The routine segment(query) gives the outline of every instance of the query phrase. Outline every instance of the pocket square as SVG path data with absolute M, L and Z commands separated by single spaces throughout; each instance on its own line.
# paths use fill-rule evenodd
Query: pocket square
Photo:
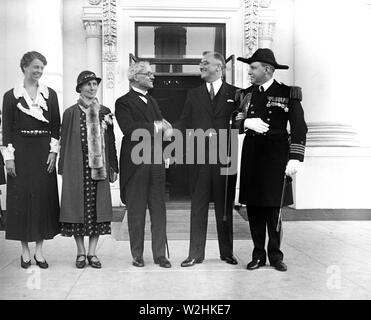
M 228 99 L 227 102 L 236 102 L 234 100 L 230 99 Z

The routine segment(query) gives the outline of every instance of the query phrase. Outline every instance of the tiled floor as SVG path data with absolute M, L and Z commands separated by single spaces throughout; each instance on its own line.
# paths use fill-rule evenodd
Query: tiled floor
M 365 299 L 371 299 L 371 221 L 286 221 L 284 225 L 284 234 L 283 249 L 289 270 L 285 273 L 279 272 L 268 266 L 255 271 L 249 271 L 244 268 L 250 259 L 252 248 L 252 240 L 238 240 L 234 241 L 235 255 L 240 263 L 236 266 L 231 266 L 219 260 L 217 240 L 207 240 L 206 259 L 203 263 L 190 268 L 181 268 L 180 263 L 186 257 L 188 250 L 188 240 L 168 240 L 173 268 L 164 270 L 153 263 L 150 248 L 150 241 L 146 240 L 145 256 L 146 268 L 132 267 L 128 241 L 116 241 L 112 236 L 105 236 L 100 239 L 97 253 L 103 264 L 101 271 L 87 267 L 81 271 L 74 267 L 75 251 L 74 239 L 57 236 L 54 240 L 46 242 L 44 248 L 45 255 L 50 265 L 50 269 L 42 270 L 35 266 L 27 270 L 20 269 L 20 244 L 13 241 L 5 241 L 4 231 L 0 232 L 0 299 L 164 299 L 168 300 L 177 299 Z M 116 225 L 115 230 L 120 230 L 120 226 Z

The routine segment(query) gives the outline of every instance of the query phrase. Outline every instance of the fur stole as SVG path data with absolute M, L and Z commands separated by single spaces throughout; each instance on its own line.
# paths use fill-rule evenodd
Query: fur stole
M 101 124 L 100 115 L 99 117 L 100 105 L 97 99 L 94 99 L 92 103 L 88 105 L 80 98 L 78 101 L 86 115 L 87 138 L 88 146 L 88 156 L 89 166 L 91 169 L 92 180 L 105 180 L 107 177 L 105 148 L 104 129 Z

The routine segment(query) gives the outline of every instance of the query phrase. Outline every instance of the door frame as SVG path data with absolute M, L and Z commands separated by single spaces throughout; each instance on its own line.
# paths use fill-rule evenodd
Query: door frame
M 114 87 L 111 95 L 106 101 L 107 104 L 113 107 L 117 98 L 128 92 L 129 84 L 127 77 L 127 72 L 129 65 L 129 54 L 135 52 L 135 22 L 163 22 L 186 23 L 221 23 L 225 24 L 226 48 L 226 57 L 233 53 L 237 56 L 243 56 L 244 25 L 243 20 L 243 6 L 240 0 L 230 0 L 222 3 L 209 0 L 200 1 L 194 0 L 179 2 L 171 0 L 165 0 L 155 5 L 151 2 L 143 0 L 122 0 L 117 7 L 117 49 L 118 61 L 115 67 Z M 234 77 L 236 81 L 235 85 L 240 86 L 243 84 L 243 67 L 236 69 Z M 115 131 L 117 150 L 120 150 L 122 135 L 116 121 L 115 126 Z M 113 205 L 122 205 L 119 197 L 118 186 L 112 191 Z

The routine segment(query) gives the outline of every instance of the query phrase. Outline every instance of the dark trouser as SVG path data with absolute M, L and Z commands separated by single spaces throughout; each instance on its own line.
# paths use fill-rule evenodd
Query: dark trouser
M 234 197 L 234 187 L 229 188 L 227 200 L 227 221 L 223 221 L 225 190 L 226 182 L 225 184 L 226 177 L 220 174 L 220 167 L 217 165 L 198 165 L 198 169 L 197 179 L 195 182 L 195 187 L 192 193 L 191 208 L 191 219 L 190 238 L 189 257 L 203 260 L 205 255 L 205 249 L 207 230 L 209 202 L 212 196 L 214 200 L 217 230 L 220 256 L 224 257 L 233 255 L 233 230 L 232 209 Z M 236 176 L 229 176 L 229 186 L 234 185 Z
M 280 248 L 281 241 L 280 238 L 280 232 L 276 232 L 277 223 L 279 214 L 279 208 L 275 207 L 252 207 L 248 206 L 247 210 L 250 228 L 251 233 L 254 245 L 254 249 L 252 255 L 253 259 L 259 259 L 266 261 L 265 241 L 266 235 L 266 229 L 268 229 L 269 240 L 268 243 L 268 258 L 270 263 L 273 264 L 277 262 L 283 260 L 283 254 Z
M 145 219 L 147 206 L 148 205 L 151 222 L 152 246 L 153 258 L 165 256 L 166 236 L 166 218 L 165 195 L 165 169 L 163 165 L 142 165 L 134 173 L 125 189 L 125 196 L 127 208 L 129 233 L 131 252 L 133 257 L 142 257 L 144 248 Z

